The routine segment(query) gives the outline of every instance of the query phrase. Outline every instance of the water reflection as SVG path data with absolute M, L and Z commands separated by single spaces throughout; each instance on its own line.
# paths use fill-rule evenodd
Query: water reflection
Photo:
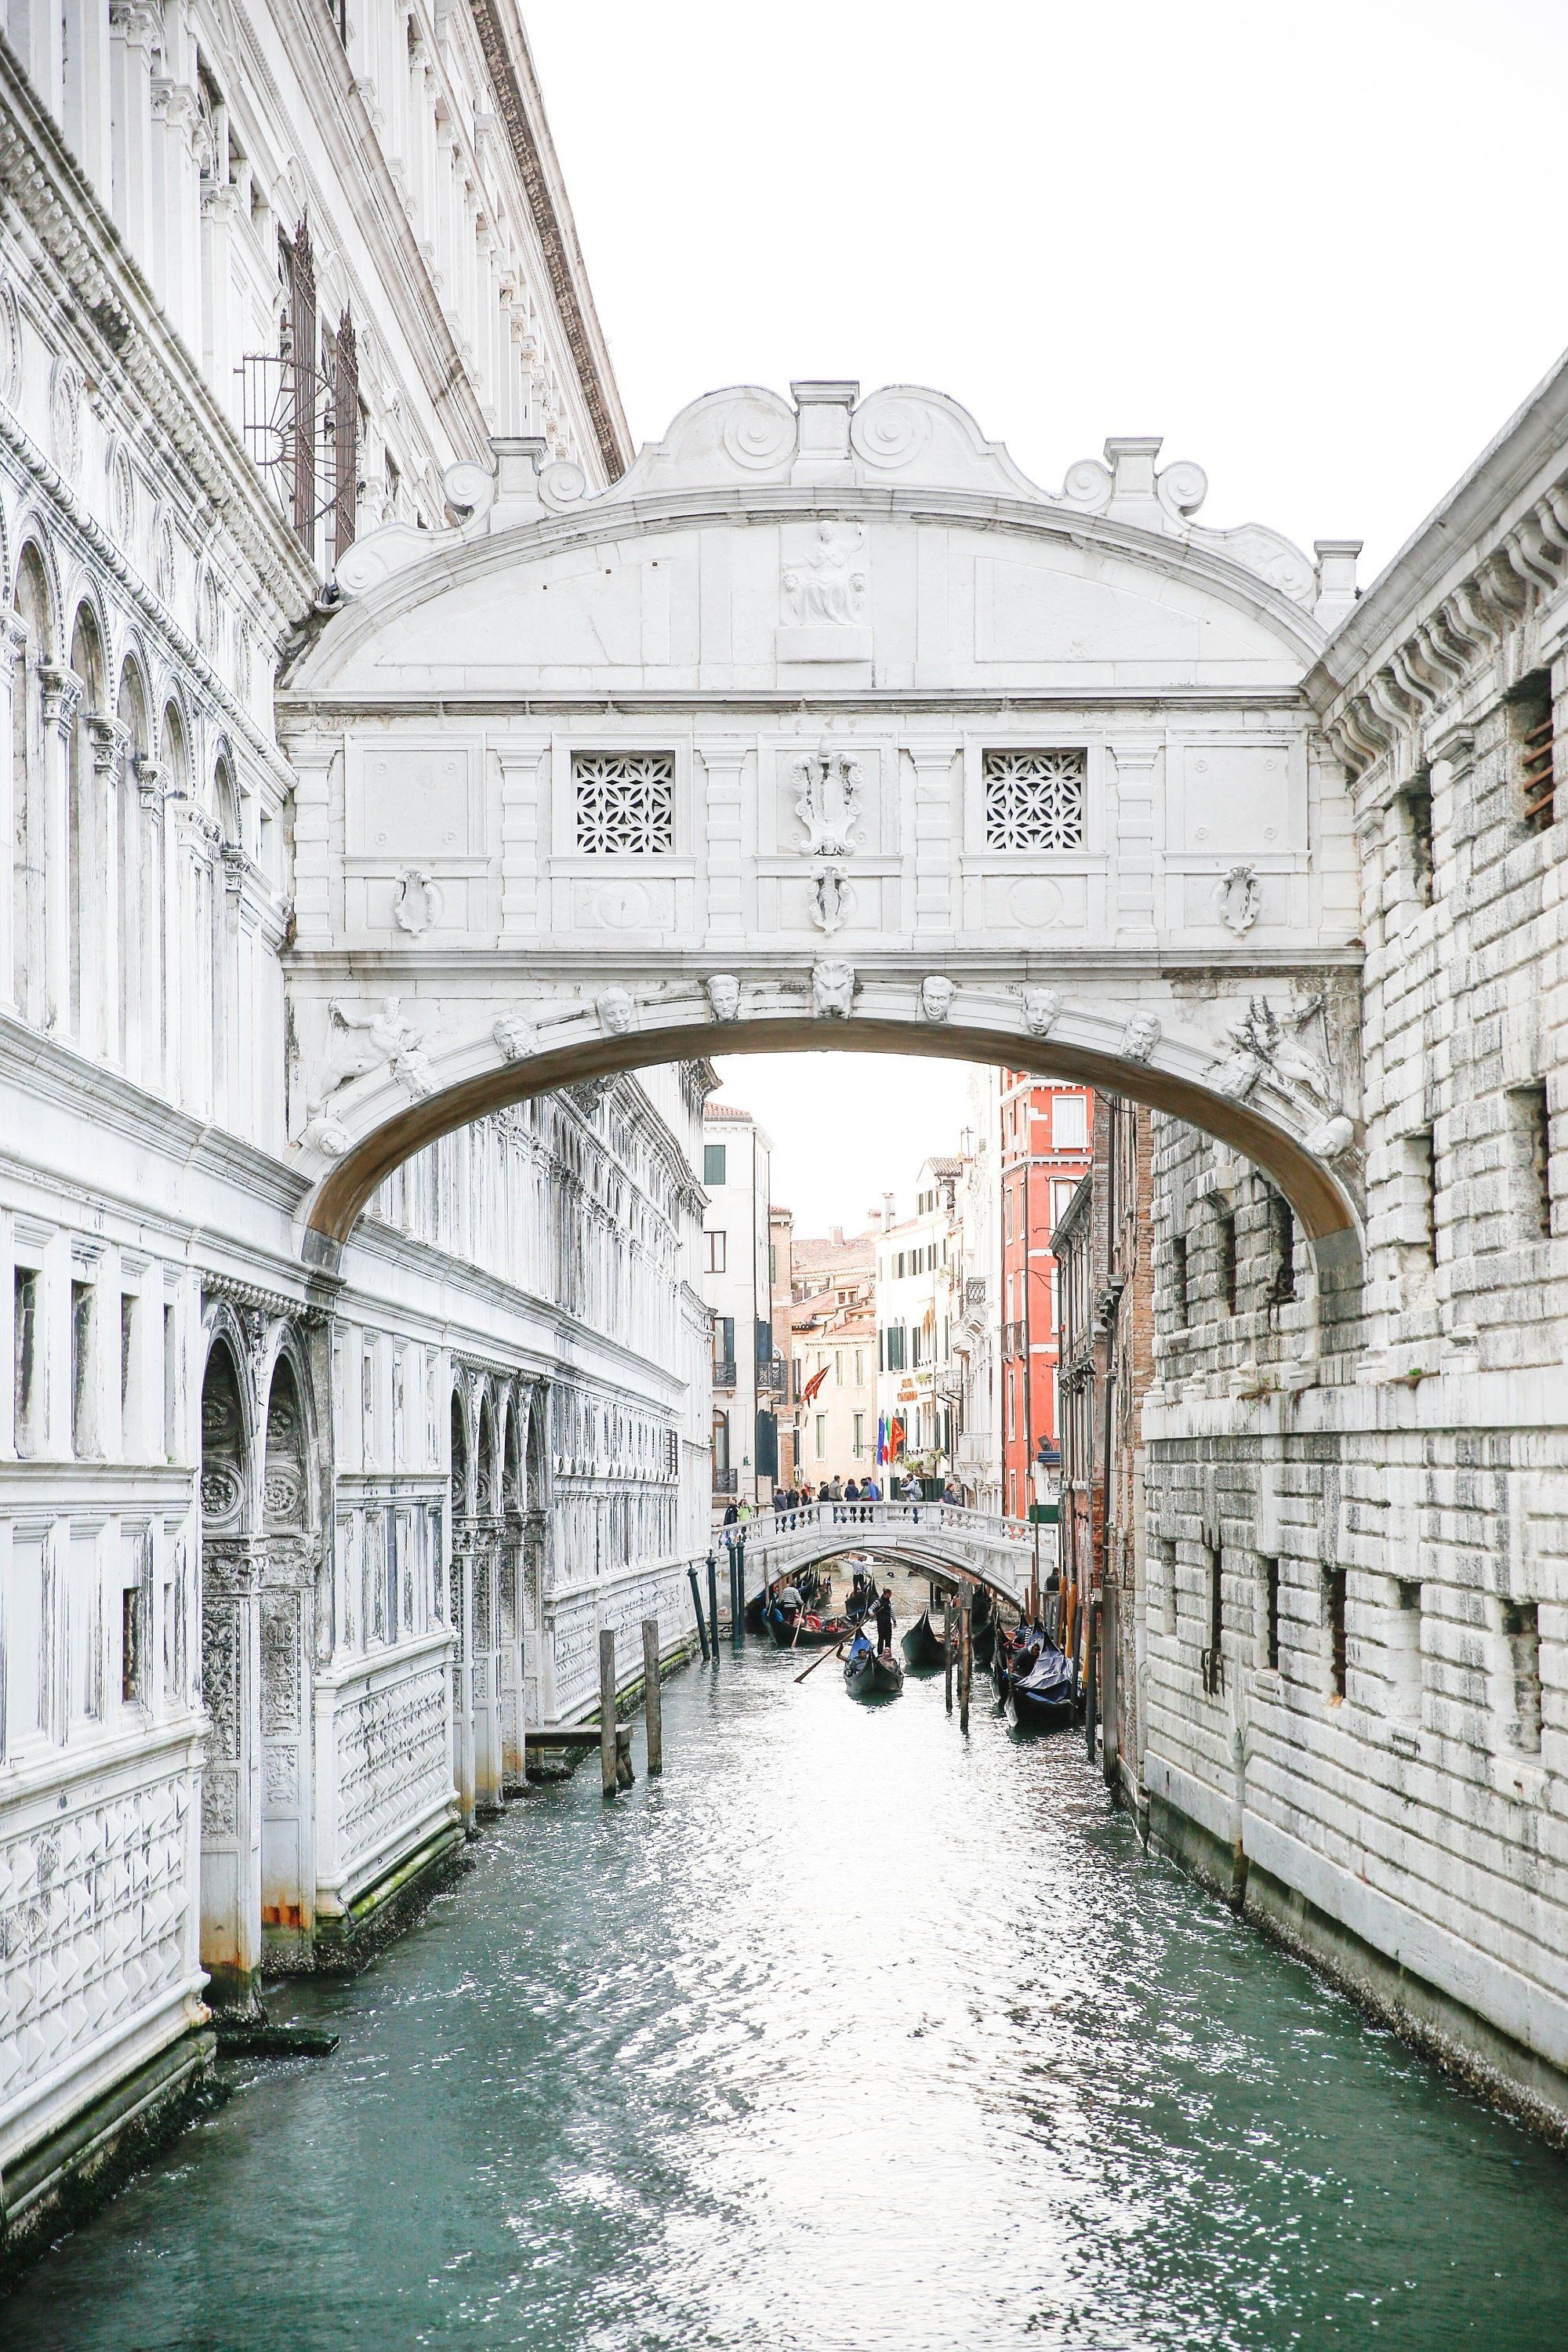
M 298 2352 L 479 2342 L 578 2352 L 1119 2347 L 1384 2345 L 1425 2352 L 1495 2338 L 1525 2352 L 1568 2343 L 1568 2165 L 1458 2094 L 1138 1845 L 1067 1740 L 1017 1744 L 982 1704 L 966 1749 L 934 1684 L 910 1680 L 898 1706 L 854 1706 L 833 1666 L 795 1685 L 796 1662 L 757 1648 L 668 1687 L 668 1776 L 605 1809 L 591 1772 L 515 1810 L 479 1849 L 479 1867 L 354 1986 L 302 1989 L 293 2004 L 340 2026 L 335 2061 L 241 2071 L 236 2097 L 0 2307 L 0 2342 L 81 2352 L 287 2343 Z

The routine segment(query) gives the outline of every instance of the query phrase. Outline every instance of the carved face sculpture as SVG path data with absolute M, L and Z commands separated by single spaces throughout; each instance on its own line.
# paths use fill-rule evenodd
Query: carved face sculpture
M 741 982 L 735 975 L 716 972 L 706 981 L 706 991 L 712 1012 L 718 1020 L 727 1022 L 736 1018 L 740 1006 Z
M 1339 1157 L 1350 1148 L 1354 1139 L 1353 1124 L 1348 1117 L 1339 1115 L 1327 1121 L 1307 1138 L 1308 1149 L 1318 1158 L 1331 1160 Z
M 503 1016 L 495 1023 L 492 1034 L 496 1044 L 506 1060 L 511 1062 L 524 1058 L 535 1051 L 536 1036 L 532 1024 L 520 1015 Z
M 921 1010 L 925 1020 L 931 1023 L 940 1023 L 947 1020 L 957 992 L 955 984 L 944 975 L 931 975 L 922 981 L 921 990 Z
M 636 1009 L 633 998 L 626 989 L 616 986 L 605 990 L 596 1000 L 596 1009 L 603 1027 L 606 1034 L 614 1036 L 628 1034 L 636 1024 Z
M 1156 1018 L 1148 1014 L 1138 1014 L 1129 1020 L 1124 1030 L 1121 1050 L 1124 1059 L 1144 1063 L 1150 1058 L 1162 1035 L 1162 1025 Z
M 1026 987 L 1023 993 L 1024 1024 L 1032 1035 L 1041 1036 L 1047 1034 L 1061 1011 L 1062 1000 L 1060 992 L 1047 986 Z
M 843 959 L 829 959 L 814 965 L 812 976 L 812 1010 L 815 1016 L 847 1017 L 851 1013 L 855 982 L 855 971 L 852 964 Z

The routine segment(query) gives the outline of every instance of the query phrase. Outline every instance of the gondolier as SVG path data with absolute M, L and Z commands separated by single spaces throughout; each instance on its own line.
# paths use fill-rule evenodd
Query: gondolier
M 890 1587 L 883 1587 L 876 1605 L 874 1614 L 877 1630 L 879 1651 L 886 1654 L 891 1651 L 894 1619 Z

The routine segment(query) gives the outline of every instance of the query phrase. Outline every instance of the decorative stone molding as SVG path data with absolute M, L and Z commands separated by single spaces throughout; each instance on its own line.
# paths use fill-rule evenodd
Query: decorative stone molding
M 45 667 L 40 670 L 43 721 L 46 728 L 53 727 L 63 734 L 69 734 L 85 691 L 84 681 L 70 669 Z

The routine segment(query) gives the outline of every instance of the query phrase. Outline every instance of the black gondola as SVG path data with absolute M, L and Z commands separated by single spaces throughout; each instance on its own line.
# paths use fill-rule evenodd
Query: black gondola
M 931 1623 L 928 1609 L 900 1638 L 904 1659 L 910 1669 L 919 1672 L 940 1670 L 945 1663 L 945 1646 L 942 1635 Z
M 834 1646 L 847 1639 L 853 1629 L 843 1620 L 819 1618 L 813 1612 L 787 1612 L 775 1609 L 768 1615 L 767 1625 L 775 1644 L 778 1648 L 809 1650 Z
M 904 1677 L 902 1664 L 892 1653 L 879 1653 L 863 1634 L 858 1634 L 852 1644 L 844 1667 L 846 1687 L 852 1696 L 860 1699 L 889 1698 L 901 1694 Z
M 988 1593 L 976 1589 L 972 1613 L 972 1645 L 974 1660 L 983 1671 L 991 1667 L 994 1651 L 997 1627 L 994 1608 Z
M 1076 1719 L 1077 1707 L 1070 1666 L 1063 1653 L 1045 1644 L 1029 1674 L 1012 1677 L 1011 1693 L 1016 1718 L 1021 1729 L 1049 1730 L 1066 1727 Z

